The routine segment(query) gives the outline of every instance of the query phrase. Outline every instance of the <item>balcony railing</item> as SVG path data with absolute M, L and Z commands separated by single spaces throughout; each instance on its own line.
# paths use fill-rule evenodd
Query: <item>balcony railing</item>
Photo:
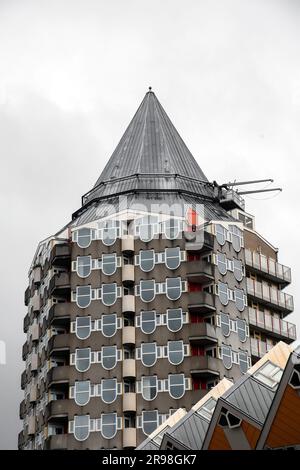
M 251 338 L 251 352 L 252 356 L 258 357 L 262 357 L 274 346 L 267 344 L 268 343 L 262 341 L 255 338 Z
M 246 266 L 249 266 L 255 269 L 255 270 L 263 272 L 269 279 L 286 284 L 291 283 L 291 268 L 283 265 L 268 257 L 257 252 L 253 252 L 247 249 L 245 251 L 245 258 Z
M 261 300 L 264 304 L 276 307 L 284 312 L 289 313 L 293 311 L 294 307 L 293 296 L 282 291 L 274 287 L 270 287 L 268 284 L 253 280 L 254 279 L 247 278 L 247 293 L 251 296 Z
M 296 340 L 296 327 L 294 324 L 273 316 L 262 311 L 257 310 L 249 306 L 249 320 L 250 324 L 271 332 L 278 336 L 283 336 L 292 340 Z

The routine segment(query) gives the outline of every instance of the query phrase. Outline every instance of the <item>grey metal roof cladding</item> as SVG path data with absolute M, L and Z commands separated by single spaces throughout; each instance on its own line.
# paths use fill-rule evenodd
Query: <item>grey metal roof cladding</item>
M 167 432 L 165 433 L 166 439 L 169 435 L 185 446 L 190 449 L 197 450 L 201 450 L 206 433 L 209 426 L 209 422 L 199 416 L 196 411 L 192 410 L 186 415 L 180 421 Z
M 191 154 L 155 95 L 153 91 L 148 91 L 129 125 L 95 185 L 96 186 L 103 181 L 121 177 L 126 175 L 152 173 L 159 174 L 177 174 L 190 177 L 204 181 L 208 181 L 206 177 Z
M 261 424 L 263 424 L 269 411 L 275 392 L 266 386 L 256 380 L 251 376 L 245 376 L 243 381 L 240 381 L 232 387 L 222 396 L 222 400 L 229 403 L 233 406 Z

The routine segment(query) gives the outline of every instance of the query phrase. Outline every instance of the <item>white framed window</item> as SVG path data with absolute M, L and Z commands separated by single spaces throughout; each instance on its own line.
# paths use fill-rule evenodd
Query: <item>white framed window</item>
M 134 223 L 135 235 L 139 236 L 140 240 L 146 243 L 150 241 L 154 238 L 155 235 L 159 233 L 158 218 L 157 216 L 147 215 L 141 218 L 135 219 Z
M 178 340 L 180 341 L 168 341 L 168 347 L 167 345 L 168 355 L 168 359 L 170 363 L 174 365 L 178 365 L 183 361 L 184 355 L 184 345 L 182 340 Z
M 158 381 L 157 376 L 153 375 L 155 376 L 142 376 L 141 379 L 141 391 L 143 399 L 150 401 L 154 400 L 156 398 L 158 391 Z
M 179 309 L 167 309 L 166 321 L 169 331 L 176 332 L 180 330 L 182 328 L 183 324 L 183 313 L 181 308 L 177 308 Z
M 198 414 L 203 417 L 209 421 L 210 421 L 212 416 L 217 402 L 215 398 L 211 397 L 197 410 L 197 414 Z
M 154 269 L 155 263 L 155 253 L 153 249 L 149 249 L 151 250 L 141 250 L 137 256 L 138 260 L 137 260 L 141 270 L 145 272 L 149 272 Z
M 243 311 L 245 308 L 246 299 L 244 298 L 246 297 L 243 290 L 235 288 L 234 293 L 236 306 L 239 311 Z
M 79 256 L 81 257 L 77 257 L 76 266 L 76 271 L 78 276 L 82 278 L 85 278 L 89 276 L 91 272 L 92 266 L 92 260 L 91 256 Z
M 235 277 L 238 282 L 242 281 L 244 275 L 244 271 L 242 261 L 234 258 L 233 261 L 233 272 Z
M 159 424 L 158 419 L 158 413 L 157 409 L 152 411 L 143 411 L 142 414 L 142 429 L 145 435 L 149 435 L 157 428 Z
M 239 339 L 241 342 L 245 342 L 247 338 L 248 335 L 249 337 L 249 333 L 247 330 L 247 324 L 245 320 L 237 318 L 236 323 L 237 327 L 237 331 Z
M 151 302 L 155 298 L 156 288 L 155 284 L 155 280 L 141 280 L 140 283 L 139 288 L 141 300 L 144 302 Z
M 225 275 L 227 272 L 227 259 L 225 254 L 223 253 L 218 252 L 216 256 L 216 260 L 219 272 L 221 273 L 219 274 Z
M 101 382 L 101 397 L 103 402 L 107 404 L 113 403 L 117 398 L 118 386 L 117 381 L 118 380 L 114 378 L 112 379 L 102 379 Z
M 182 398 L 185 393 L 185 378 L 184 374 L 169 374 L 168 377 L 168 388 L 170 396 L 175 399 L 179 399 Z
M 102 302 L 104 305 L 109 306 L 113 305 L 116 302 L 117 298 L 121 298 L 121 288 L 116 285 L 118 284 L 114 283 L 111 283 L 107 284 L 102 284 L 100 289 L 99 290 L 98 297 Z
M 142 343 L 141 346 L 141 360 L 143 365 L 147 367 L 151 367 L 156 363 L 157 359 L 157 346 L 155 342 L 151 343 Z
M 243 374 L 244 374 L 247 372 L 249 365 L 249 359 L 247 353 L 243 351 L 239 351 L 238 356 L 240 369 Z
M 215 229 L 216 234 L 216 238 L 219 244 L 222 246 L 225 244 L 227 238 L 226 231 L 227 233 L 226 228 L 219 224 L 216 224 Z
M 90 400 L 91 390 L 90 381 L 76 381 L 74 387 L 74 398 L 77 405 L 81 406 L 85 406 Z
M 239 427 L 241 424 L 242 420 L 230 412 L 225 410 L 226 411 L 221 411 L 221 412 L 218 425 L 219 424 L 222 427 L 233 429 Z
M 170 248 L 166 248 L 165 251 L 165 264 L 167 268 L 171 270 L 175 270 L 180 266 L 182 255 L 180 249 L 180 247 L 172 247 Z
M 115 335 L 117 330 L 118 325 L 117 324 L 117 315 L 115 314 L 106 314 L 101 316 L 101 328 L 102 334 L 106 337 L 111 337 Z
M 82 340 L 86 339 L 90 336 L 91 332 L 91 319 L 90 315 L 85 317 L 77 317 L 75 323 L 75 333 L 77 338 Z
M 182 229 L 182 221 L 178 219 L 171 218 L 165 221 L 164 221 L 162 225 L 165 238 L 172 240 L 179 238 L 180 233 Z
M 277 387 L 281 379 L 283 372 L 283 370 L 278 366 L 277 366 L 270 361 L 268 361 L 256 371 L 253 375 L 256 379 L 263 383 L 271 388 L 273 388 Z
M 230 320 L 229 315 L 222 312 L 220 312 L 220 324 L 222 332 L 225 337 L 228 337 L 230 334 Z
M 103 346 L 101 349 L 101 363 L 103 368 L 107 370 L 111 370 L 112 369 L 116 366 L 118 358 L 117 354 L 118 356 L 117 346 Z
M 82 228 L 78 230 L 73 232 L 73 241 L 76 241 L 78 246 L 81 248 L 87 248 L 90 246 L 91 242 L 95 237 L 95 230 L 94 230 L 90 228 Z
M 242 246 L 243 246 L 243 236 L 242 232 L 238 227 L 234 225 L 230 225 L 229 228 L 230 233 L 231 237 L 232 246 L 235 251 L 238 252 L 240 251 Z
M 101 227 L 99 231 L 100 238 L 102 241 L 104 245 L 109 246 L 113 245 L 116 241 L 119 236 L 120 238 L 120 221 L 118 220 L 110 219 L 112 220 L 107 220 L 103 222 L 102 221 Z
M 218 284 L 218 295 L 221 303 L 225 306 L 228 304 L 229 300 L 229 291 L 228 286 L 226 283 L 220 282 Z
M 156 311 L 152 310 L 153 311 L 142 311 L 140 315 L 140 327 L 143 333 L 148 334 L 150 334 L 154 332 L 156 328 L 157 322 L 156 315 L 157 317 Z
M 177 278 L 167 278 L 166 281 L 166 295 L 169 300 L 173 300 L 174 301 L 179 299 L 182 293 L 182 282 L 180 277 L 175 277 Z
M 120 266 L 120 260 L 121 259 L 117 258 L 116 253 L 112 253 L 114 254 L 102 254 L 101 264 L 101 268 L 103 273 L 108 276 L 113 275 L 116 271 L 118 266 L 119 268 Z
M 75 364 L 76 370 L 80 372 L 84 372 L 88 370 L 90 368 L 91 362 L 91 348 L 83 348 L 81 349 L 76 349 L 75 352 Z
M 221 348 L 221 357 L 223 361 L 224 367 L 227 369 L 231 369 L 232 365 L 232 350 L 230 346 L 224 345 Z
M 90 305 L 92 298 L 92 291 L 91 286 L 77 286 L 76 289 L 76 302 L 78 307 L 81 308 L 86 308 Z
M 117 417 L 117 413 L 107 413 L 101 415 L 101 427 L 100 431 L 102 435 L 105 439 L 113 439 L 115 436 L 117 432 L 117 421 L 118 421 Z
M 88 415 L 82 415 L 80 416 L 74 416 L 74 435 L 75 439 L 79 441 L 83 441 L 87 439 L 89 437 L 90 431 L 90 416 Z

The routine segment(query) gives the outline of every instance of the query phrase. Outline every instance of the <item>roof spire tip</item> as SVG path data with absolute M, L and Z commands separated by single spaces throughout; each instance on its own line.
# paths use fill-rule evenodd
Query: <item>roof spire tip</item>
M 152 91 L 152 87 L 150 85 L 148 89 L 149 89 L 149 93 L 150 92 Z

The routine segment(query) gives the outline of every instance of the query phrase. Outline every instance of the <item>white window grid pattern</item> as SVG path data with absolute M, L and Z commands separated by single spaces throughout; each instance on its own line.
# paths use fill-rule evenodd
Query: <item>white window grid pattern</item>
M 166 264 L 167 254 L 168 247 L 167 249 L 166 247 L 165 251 L 161 252 L 154 252 L 154 250 L 150 250 L 148 251 L 153 251 L 154 265 L 154 266 L 158 264 Z M 186 251 L 180 249 L 179 254 L 179 265 L 187 260 L 187 256 Z M 135 266 L 141 266 L 140 257 L 141 250 L 139 254 L 135 255 L 134 262 L 135 262 Z
M 169 387 L 170 382 L 169 377 L 165 379 L 157 379 L 157 391 L 158 393 L 165 392 L 169 392 L 170 390 L 170 385 Z M 188 377 L 184 377 L 184 389 L 185 391 L 192 390 L 192 383 L 191 378 Z M 141 394 L 142 394 L 142 381 L 137 381 L 136 384 L 136 393 Z
M 225 242 L 228 241 L 226 242 L 232 243 L 232 236 L 235 235 L 239 236 L 241 248 L 245 247 L 244 246 L 244 240 L 243 233 L 241 229 L 241 228 L 234 225 L 230 225 L 228 228 L 222 225 L 223 224 L 215 224 L 214 229 L 215 236 L 217 233 L 217 229 L 218 231 L 217 225 L 220 227 L 222 227 L 222 230 L 224 230 L 225 238 Z M 236 233 L 233 232 L 237 231 L 236 232 Z
M 227 258 L 225 254 L 226 273 L 228 271 L 235 273 L 235 261 L 236 261 L 240 263 L 242 261 L 236 258 L 232 259 L 232 260 Z M 219 262 L 218 257 L 220 255 L 224 255 L 224 253 L 220 252 L 208 256 L 208 261 L 217 266 L 218 266 Z M 242 263 L 241 271 L 242 275 L 241 279 L 237 279 L 240 283 L 246 275 L 245 267 Z
M 102 386 L 101 382 L 97 384 L 90 384 L 89 392 L 89 396 L 90 398 L 97 397 L 102 398 Z M 116 393 L 117 397 L 123 394 L 123 383 L 121 382 L 116 382 Z M 75 399 L 75 385 L 69 387 L 69 398 L 71 399 Z
M 161 326 L 167 326 L 168 322 L 168 317 L 167 313 L 165 313 L 161 314 L 155 311 L 155 328 Z M 190 323 L 189 322 L 189 316 L 188 312 L 183 312 L 182 310 L 182 325 Z M 141 328 L 141 315 L 137 315 L 135 318 L 135 325 L 137 328 Z
M 93 332 L 102 332 L 102 316 L 101 318 L 92 320 L 91 318 L 91 326 L 90 331 Z M 116 330 L 118 330 L 122 329 L 123 325 L 123 318 L 119 317 L 118 317 L 116 319 Z M 76 333 L 76 321 L 72 321 L 70 324 L 70 333 Z
M 102 300 L 102 287 L 98 287 L 100 288 L 91 288 L 90 291 L 90 299 L 91 301 L 96 300 Z M 121 298 L 123 294 L 123 287 L 119 286 L 116 286 L 116 299 Z M 77 291 L 72 291 L 71 294 L 71 301 L 73 302 L 77 302 Z M 110 285 L 108 284 L 102 284 L 105 285 Z M 83 287 L 87 287 L 89 286 L 85 286 Z
M 90 349 L 89 360 L 89 364 L 102 364 L 102 351 L 93 351 L 89 348 L 82 348 L 85 349 Z M 118 362 L 122 361 L 123 355 L 123 350 L 121 349 L 117 349 L 116 347 L 116 362 Z M 76 366 L 76 353 L 71 353 L 70 356 L 70 365 L 72 365 Z M 77 349 L 80 350 L 80 349 L 81 348 Z
M 236 299 L 235 290 L 228 287 L 227 283 L 221 283 L 224 284 L 227 286 L 227 291 L 228 301 L 231 301 L 236 302 Z M 212 293 L 218 296 L 219 296 L 219 285 L 217 284 L 211 284 L 207 289 Z M 244 307 L 247 307 L 248 305 L 247 295 L 244 292 L 243 296 L 244 302 Z M 245 292 L 244 289 L 237 288 L 239 289 L 237 290 L 241 290 Z
M 102 432 L 102 421 L 101 417 L 99 418 L 90 418 L 89 420 L 88 431 L 91 432 Z M 116 430 L 118 431 L 123 429 L 123 418 L 121 417 L 116 416 Z M 74 432 L 74 420 L 70 420 L 68 423 L 68 433 L 73 434 Z M 110 413 L 113 414 L 117 414 L 115 413 Z
M 154 291 L 155 295 L 166 294 L 167 296 L 167 282 L 163 282 L 159 283 L 154 281 Z M 184 293 L 188 292 L 188 282 L 183 280 L 181 280 L 181 294 Z M 141 284 L 137 284 L 136 286 L 135 284 L 135 296 L 140 296 L 141 290 Z M 167 278 L 170 279 L 176 279 L 174 278 Z
M 161 359 L 165 358 L 169 359 L 169 349 L 168 345 L 157 345 L 155 341 L 151 343 L 142 343 L 145 344 L 155 344 L 156 346 L 155 351 L 156 357 L 156 359 L 155 363 L 156 363 L 157 359 Z M 191 351 L 190 349 L 190 345 L 188 344 L 184 344 L 183 342 L 183 357 L 191 356 L 190 355 Z M 140 347 L 136 348 L 135 353 L 136 360 L 141 360 L 142 362 L 142 349 L 143 348 Z M 170 342 L 179 342 L 180 340 L 179 341 L 174 340 Z M 145 353 L 148 354 L 150 353 Z
M 157 427 L 164 423 L 172 414 L 173 413 L 157 413 Z M 143 427 L 143 414 L 141 415 L 137 415 L 136 420 L 136 428 L 138 429 L 142 429 Z
M 229 318 L 229 332 L 233 332 L 236 333 L 238 332 L 237 321 L 236 319 L 231 319 L 228 314 L 221 312 L 224 314 L 222 315 L 227 315 Z M 216 314 L 216 325 L 221 328 L 221 316 L 220 314 Z M 247 320 L 242 320 L 245 321 L 245 328 L 246 338 L 248 338 L 250 334 L 249 331 L 249 326 L 246 321 Z M 245 339 L 244 343 L 246 341 Z
M 243 350 L 238 351 L 234 351 L 231 346 L 225 344 L 219 347 L 218 348 L 218 355 L 219 359 L 223 359 L 225 356 L 224 352 L 225 348 L 230 350 L 231 358 L 231 363 L 233 364 L 240 365 L 240 359 L 239 355 L 247 355 L 247 358 L 248 368 L 250 368 L 252 364 L 251 363 L 251 357 L 248 353 L 247 351 L 241 351 Z M 232 365 L 228 368 L 231 369 Z
M 103 271 L 102 270 L 103 262 L 103 258 L 93 258 L 89 255 L 90 261 L 90 271 L 99 270 Z M 78 262 L 78 258 L 80 258 L 81 257 L 77 257 L 77 259 L 72 261 L 71 266 L 71 268 L 72 272 L 77 272 Z M 122 265 L 122 258 L 121 256 L 117 256 L 115 257 L 116 265 L 116 269 L 121 267 Z M 82 277 L 89 277 L 87 276 L 79 276 Z

